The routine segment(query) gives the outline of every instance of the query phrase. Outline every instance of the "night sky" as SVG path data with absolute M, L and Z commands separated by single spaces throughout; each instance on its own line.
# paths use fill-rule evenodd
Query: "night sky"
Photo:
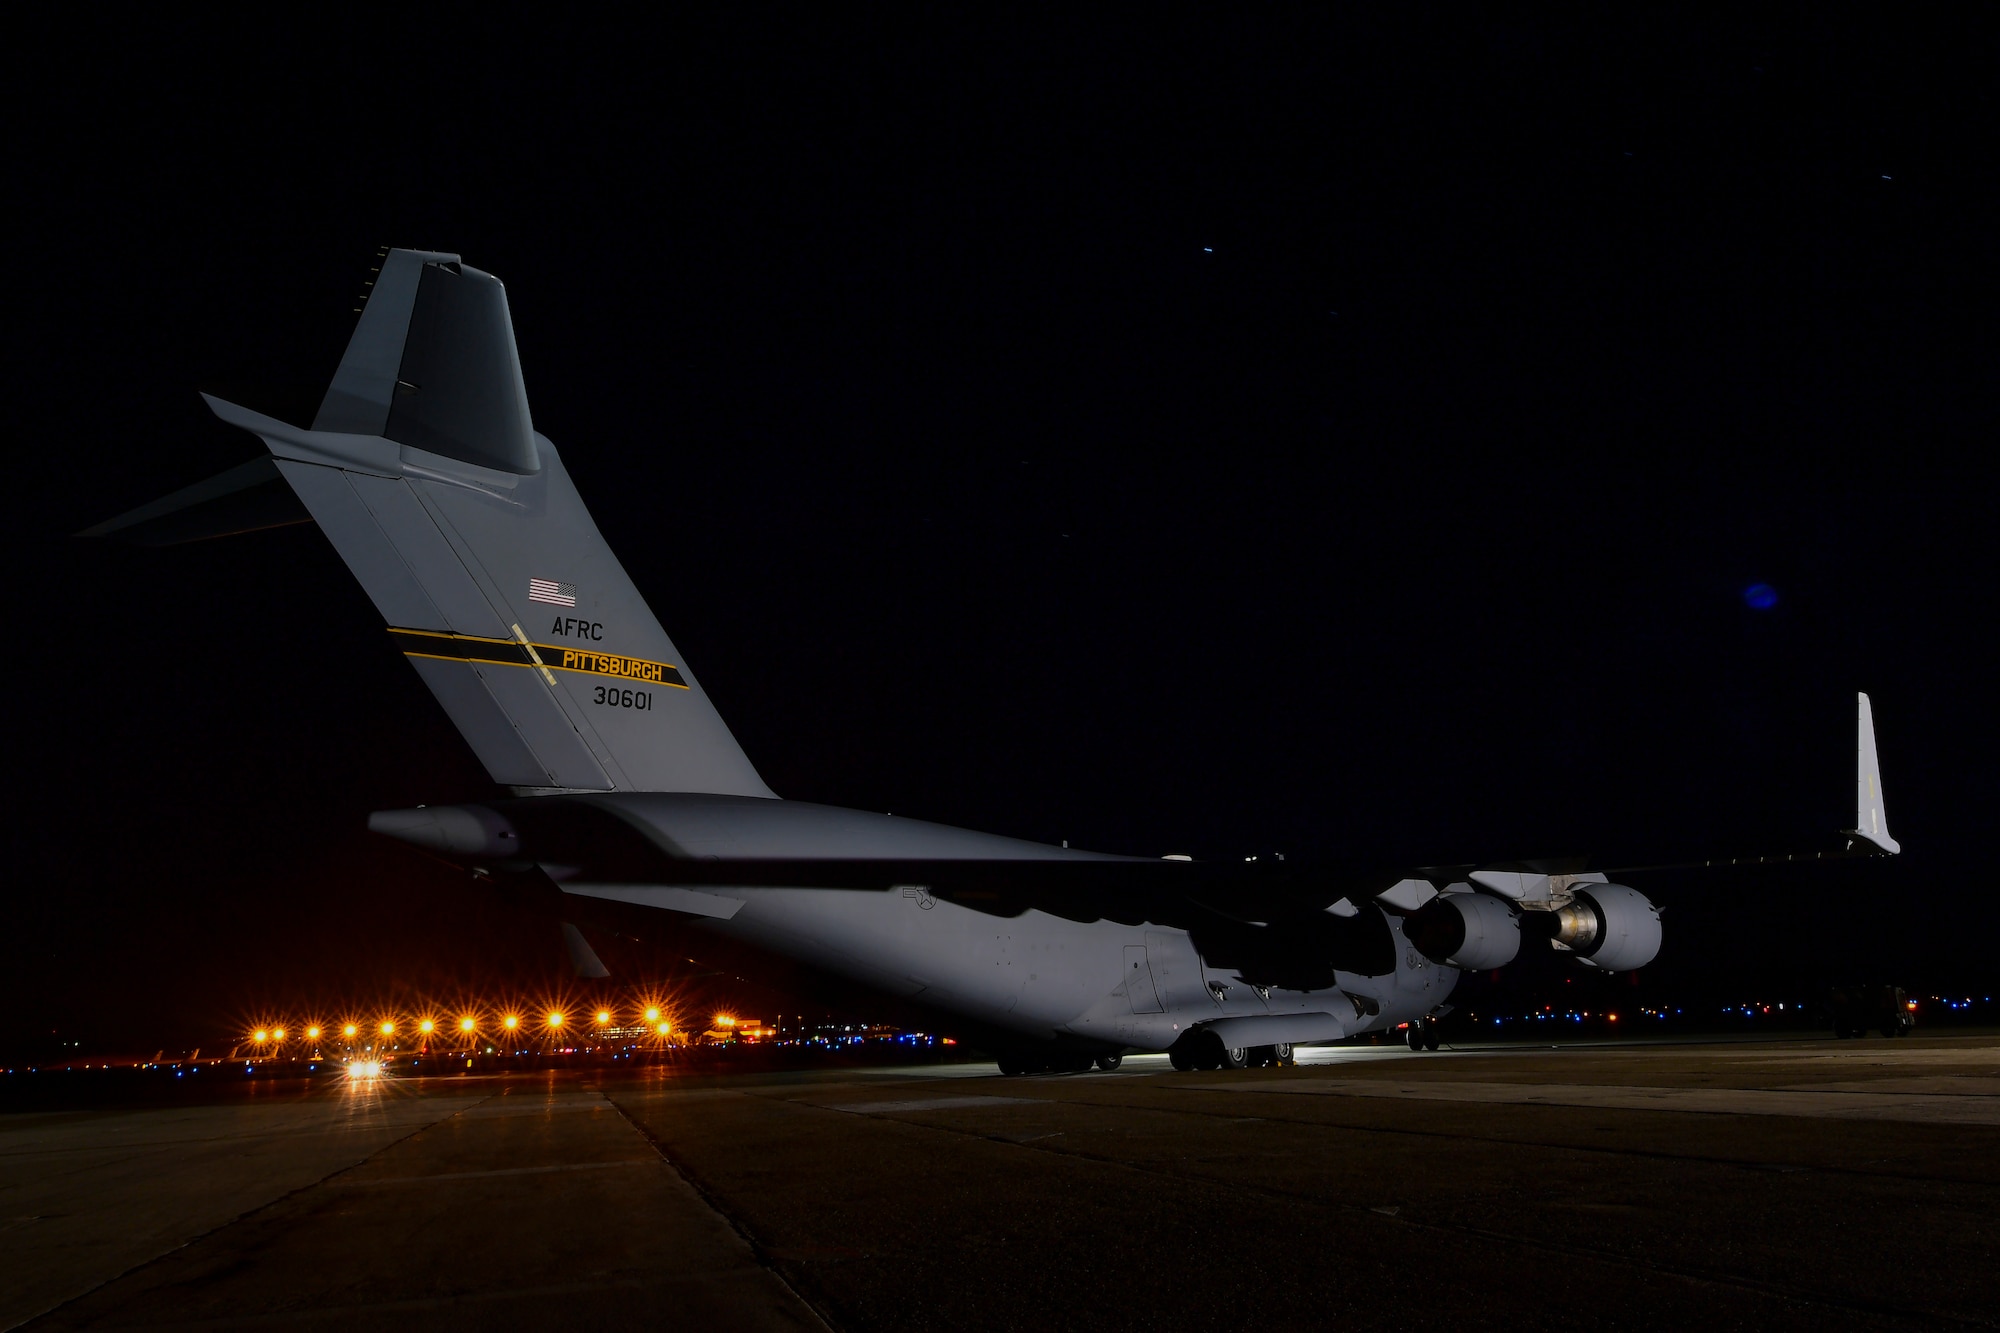
M 547 925 L 362 827 L 369 810 L 495 794 L 324 539 L 311 526 L 154 552 L 70 534 L 259 453 L 198 402 L 200 387 L 308 420 L 351 330 L 353 299 L 379 244 L 452 250 L 507 282 L 535 425 L 558 444 L 600 526 L 769 784 L 780 794 L 1118 852 L 1437 859 L 1813 850 L 1852 820 L 1853 691 L 1873 695 L 1898 862 L 1635 879 L 1669 911 L 1649 994 L 1745 996 L 1869 975 L 1932 988 L 1988 985 L 2000 918 L 1993 887 L 1995 307 L 1991 42 L 1977 33 L 1823 18 L 1545 20 L 1472 5 L 1330 24 L 1217 22 L 1180 9 L 976 27 L 928 27 L 890 9 L 806 27 L 794 17 L 496 28 L 490 14 L 318 28 L 178 16 L 16 33 L 9 87 L 11 515 L 6 534 L 16 640 L 5 719 L 13 770 L 0 1040 L 158 1046 L 215 1037 L 249 1014 L 558 984 L 567 964 Z M 1524 995 L 1566 974 L 1538 964 L 1513 983 Z

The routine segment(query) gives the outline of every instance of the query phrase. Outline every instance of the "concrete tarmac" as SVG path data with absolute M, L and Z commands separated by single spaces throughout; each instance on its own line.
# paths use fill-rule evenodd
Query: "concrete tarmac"
M 1291 1069 L 1175 1074 L 1157 1057 L 1131 1059 L 1116 1073 L 1005 1079 L 983 1065 L 697 1077 L 665 1070 L 382 1080 L 242 1105 L 0 1116 L 0 1327 L 707 1327 L 711 1328 L 1406 1327 L 1448 1320 L 1549 1327 L 1936 1328 L 2000 1323 L 2000 1038 L 1490 1048 L 1422 1055 L 1391 1047 L 1328 1047 Z

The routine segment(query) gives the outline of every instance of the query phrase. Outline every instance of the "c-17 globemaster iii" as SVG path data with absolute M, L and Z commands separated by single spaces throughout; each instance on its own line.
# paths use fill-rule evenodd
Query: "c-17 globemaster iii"
M 691 958 L 799 992 L 843 991 L 999 1052 L 1003 1070 L 1111 1068 L 1126 1051 L 1168 1051 L 1180 1068 L 1287 1062 L 1293 1045 L 1407 1027 L 1412 1046 L 1436 1048 L 1436 1022 L 1461 972 L 1506 966 L 1528 940 L 1546 940 L 1584 966 L 1622 972 L 1649 964 L 1662 944 L 1660 910 L 1644 895 L 1580 859 L 1443 866 L 1218 863 L 1098 854 L 875 813 L 781 800 L 766 786 L 592 521 L 552 442 L 533 428 L 503 284 L 448 253 L 384 251 L 353 335 L 309 430 L 209 396 L 214 414 L 262 440 L 266 456 L 90 530 L 157 545 L 309 519 L 318 524 L 381 613 L 392 649 L 406 655 L 506 798 L 374 813 L 368 825 L 495 880 L 525 883 L 560 906 L 578 969 L 603 974 L 577 923 L 674 941 Z M 1868 697 L 1859 697 L 1856 824 L 1824 856 L 1890 856 Z

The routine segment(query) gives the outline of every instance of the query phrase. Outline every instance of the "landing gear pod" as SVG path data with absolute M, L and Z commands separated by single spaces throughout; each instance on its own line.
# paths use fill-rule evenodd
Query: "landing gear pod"
M 1504 966 L 1515 958 L 1520 948 L 1519 921 L 1514 911 L 1499 899 L 1480 893 L 1449 892 L 1434 898 L 1405 920 L 1405 935 L 1430 961 L 1471 971 L 1486 971 Z
M 1573 901 L 1556 913 L 1558 929 L 1553 942 L 1589 965 L 1608 971 L 1628 971 L 1647 965 L 1658 955 L 1662 940 L 1661 912 L 1646 897 L 1629 887 L 1613 884 L 1593 884 L 1576 888 Z

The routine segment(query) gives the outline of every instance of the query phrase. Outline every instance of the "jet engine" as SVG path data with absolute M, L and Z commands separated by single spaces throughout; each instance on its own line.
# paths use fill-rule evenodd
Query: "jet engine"
M 1658 954 L 1662 940 L 1660 910 L 1636 890 L 1617 884 L 1576 885 L 1572 902 L 1554 913 L 1556 930 L 1552 941 L 1587 964 L 1608 971 L 1627 971 L 1649 964 Z
M 1433 898 L 1404 921 L 1404 934 L 1430 961 L 1475 972 L 1502 967 L 1514 959 L 1520 947 L 1520 926 L 1515 912 L 1500 899 L 1478 892 L 1448 892 Z

